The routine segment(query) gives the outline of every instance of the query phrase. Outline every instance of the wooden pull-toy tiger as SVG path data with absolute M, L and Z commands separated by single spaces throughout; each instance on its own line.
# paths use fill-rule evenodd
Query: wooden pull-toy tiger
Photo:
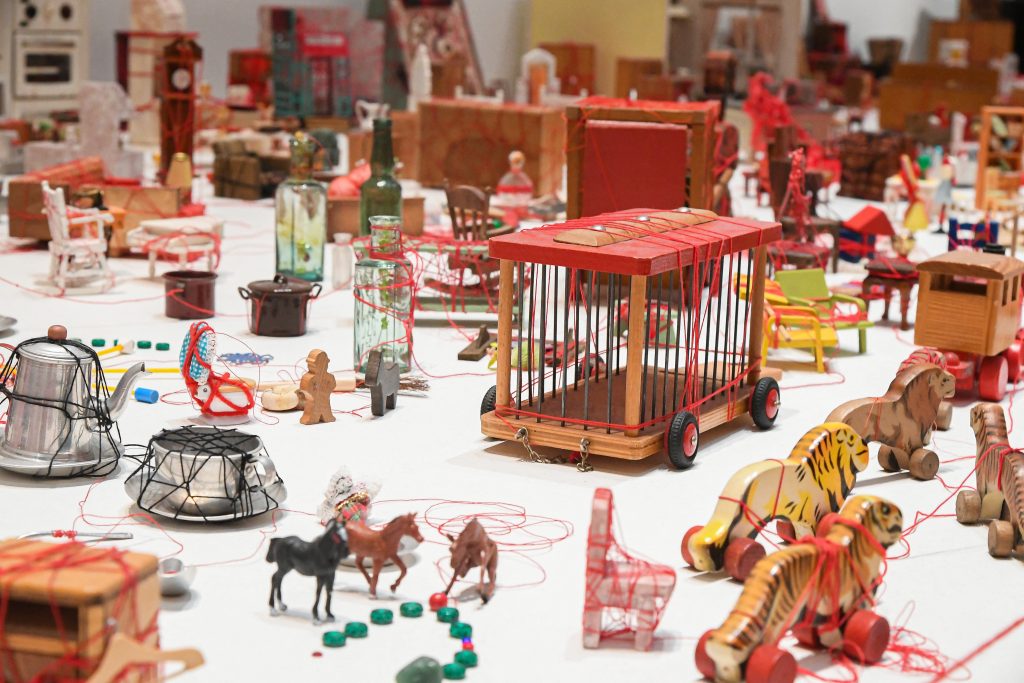
M 870 610 L 881 575 L 886 549 L 900 538 L 903 522 L 900 508 L 876 496 L 857 495 L 850 498 L 838 513 L 827 516 L 821 523 L 816 536 L 804 538 L 757 561 L 734 608 L 721 626 L 703 634 L 695 651 L 696 667 L 705 677 L 720 683 L 793 683 L 798 669 L 793 654 L 778 647 L 778 642 L 790 629 L 802 646 L 840 648 L 850 657 L 865 664 L 879 662 L 889 643 L 889 625 L 886 619 Z
M 943 401 L 952 397 L 957 389 L 954 376 L 936 365 L 924 363 L 912 365 L 898 372 L 884 395 L 877 398 L 855 399 L 842 404 L 829 414 L 827 421 L 837 421 L 850 425 L 865 441 L 881 443 L 877 459 L 883 470 L 891 472 L 906 470 L 916 479 L 929 480 L 935 476 L 939 463 L 937 455 L 927 447 Z
M 1024 454 L 1008 445 L 1004 411 L 1000 405 L 991 403 L 979 403 L 972 408 L 970 415 L 972 427 L 975 433 L 977 450 L 976 481 L 977 490 L 964 489 L 959 492 L 956 501 L 956 518 L 963 524 L 974 524 L 983 520 L 991 520 L 988 531 L 988 552 L 995 557 L 1008 557 L 1021 542 L 1024 529 Z
M 830 422 L 812 428 L 802 437 L 785 460 L 766 460 L 743 467 L 730 478 L 721 494 L 710 521 L 706 525 L 691 528 L 683 538 L 682 553 L 687 563 L 700 571 L 716 571 L 724 568 L 734 579 L 743 580 L 757 561 L 765 556 L 765 550 L 754 538 L 768 522 L 778 518 L 780 534 L 787 540 L 814 533 L 819 521 L 827 514 L 838 511 L 854 486 L 857 474 L 865 469 L 870 461 L 866 444 L 854 430 L 845 424 Z

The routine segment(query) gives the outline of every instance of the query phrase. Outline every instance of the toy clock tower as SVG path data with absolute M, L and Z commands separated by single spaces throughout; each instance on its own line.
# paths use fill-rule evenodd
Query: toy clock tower
M 160 96 L 160 119 L 161 161 L 159 178 L 163 181 L 175 153 L 183 153 L 192 157 L 196 115 L 196 89 L 195 78 L 196 64 L 202 60 L 202 50 L 192 39 L 182 36 L 170 43 L 163 51 L 163 71 Z

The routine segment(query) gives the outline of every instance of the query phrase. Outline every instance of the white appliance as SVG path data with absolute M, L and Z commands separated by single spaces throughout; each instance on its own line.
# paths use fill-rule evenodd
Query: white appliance
M 58 109 L 74 108 L 81 83 L 87 78 L 89 42 L 88 38 L 89 16 L 88 0 L 0 0 L 0 81 L 5 81 L 3 109 L 7 116 L 30 117 Z

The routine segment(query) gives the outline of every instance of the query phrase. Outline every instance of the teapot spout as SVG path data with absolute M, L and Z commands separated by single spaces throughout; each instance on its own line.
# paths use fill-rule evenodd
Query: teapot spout
M 129 368 L 124 374 L 113 393 L 108 399 L 106 404 L 107 412 L 111 420 L 116 421 L 125 408 L 128 397 L 132 391 L 137 381 L 146 371 L 144 363 L 137 363 Z

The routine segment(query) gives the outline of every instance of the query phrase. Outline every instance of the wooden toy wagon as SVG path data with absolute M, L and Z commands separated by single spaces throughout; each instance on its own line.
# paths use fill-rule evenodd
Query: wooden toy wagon
M 945 353 L 948 371 L 956 377 L 958 393 L 971 391 L 977 382 L 979 396 L 984 400 L 999 401 L 1005 396 L 1007 382 L 1016 382 L 1021 375 L 1024 331 L 1020 329 L 1024 262 L 1010 256 L 958 249 L 917 264 L 920 277 L 914 344 L 937 348 Z
M 774 378 L 763 376 L 761 362 L 765 245 L 780 238 L 781 224 L 720 217 L 709 211 L 683 209 L 675 211 L 631 210 L 578 219 L 490 239 L 490 257 L 500 259 L 497 384 L 487 392 L 481 406 L 481 429 L 487 436 L 522 442 L 534 460 L 542 460 L 531 447 L 536 444 L 580 453 L 579 469 L 586 469 L 590 454 L 637 460 L 665 450 L 674 467 L 688 468 L 698 451 L 699 434 L 749 412 L 760 429 L 772 426 L 779 408 L 779 388 Z M 734 283 L 744 278 L 753 283 L 750 296 L 740 300 Z M 551 347 L 564 349 L 560 354 L 545 354 Z

